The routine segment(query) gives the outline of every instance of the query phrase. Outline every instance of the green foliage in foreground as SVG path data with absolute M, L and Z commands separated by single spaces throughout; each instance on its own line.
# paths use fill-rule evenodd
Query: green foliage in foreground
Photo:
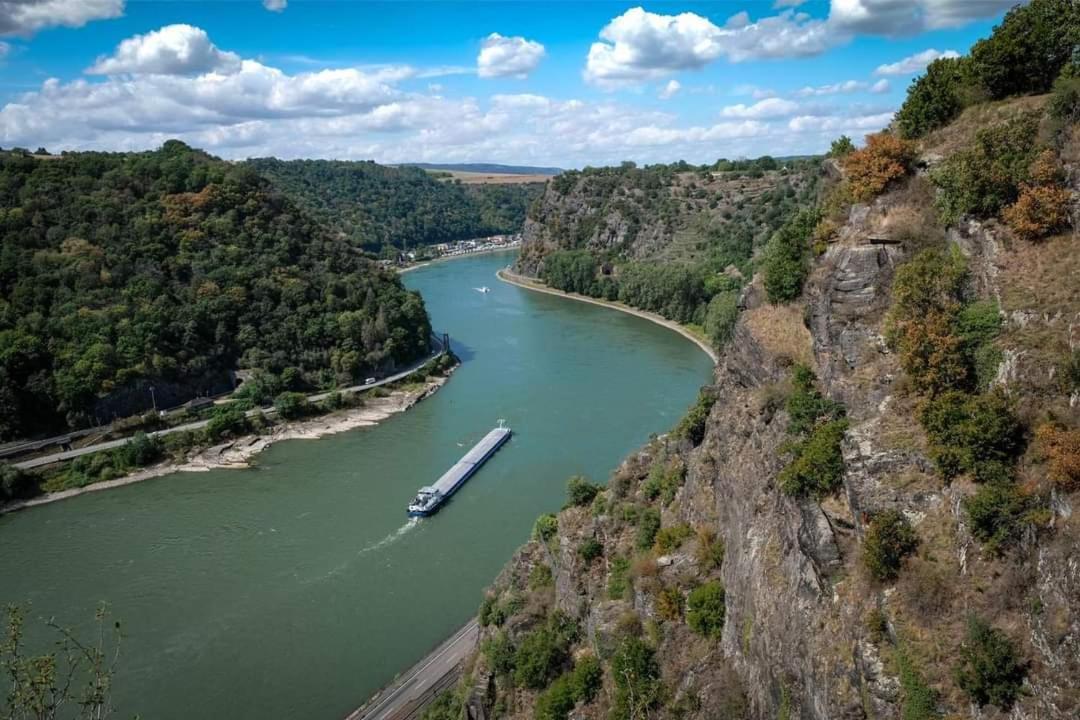
M 801 294 L 803 285 L 809 272 L 809 241 L 815 228 L 822 217 L 822 211 L 816 207 L 802 210 L 781 227 L 771 238 L 765 249 L 765 258 L 763 268 L 766 293 L 769 301 L 775 304 L 789 303 L 794 300 Z
M 520 641 L 514 653 L 514 682 L 530 689 L 543 689 L 556 677 L 569 658 L 569 650 L 571 643 L 577 638 L 577 628 L 568 618 L 556 612 L 544 625 L 526 634 Z
M 975 82 L 971 73 L 970 61 L 966 58 L 941 58 L 931 63 L 924 74 L 913 81 L 907 92 L 907 96 L 896 116 L 896 122 L 902 136 L 909 139 L 921 138 L 929 132 L 945 125 L 955 118 L 973 99 Z
M 602 668 L 596 657 L 587 655 L 576 662 L 572 670 L 556 679 L 547 690 L 538 697 L 534 713 L 535 720 L 565 720 L 569 713 L 578 702 L 587 703 L 593 699 L 601 686 L 602 678 Z
M 927 400 L 920 413 L 920 420 L 930 443 L 929 454 L 944 477 L 950 479 L 962 473 L 971 473 L 978 482 L 991 482 L 1012 479 L 1012 465 L 1024 448 L 1023 428 L 1014 413 L 1008 397 L 1000 389 L 977 395 L 970 395 L 957 391 L 949 391 Z
M 866 533 L 863 551 L 863 561 L 872 576 L 879 581 L 893 580 L 898 576 L 903 560 L 918 548 L 918 537 L 905 516 L 897 510 L 887 510 L 874 517 Z
M 690 592 L 688 597 L 686 617 L 688 625 L 696 632 L 708 638 L 718 639 L 722 633 L 724 624 L 726 608 L 724 586 L 718 581 L 714 580 L 699 586 Z
M 615 690 L 611 712 L 611 720 L 639 720 L 651 715 L 650 711 L 664 701 L 664 687 L 660 679 L 660 671 L 653 649 L 637 636 L 629 636 L 621 641 L 611 661 L 611 673 L 615 686 Z
M 674 434 L 689 441 L 695 446 L 699 445 L 704 438 L 707 419 L 716 401 L 715 395 L 706 387 L 701 390 L 696 401 L 674 430 Z
M 818 425 L 807 438 L 792 445 L 793 459 L 778 475 L 778 480 L 783 493 L 794 496 L 811 496 L 820 498 L 835 492 L 841 484 L 844 467 L 841 442 L 848 427 L 848 421 L 841 419 Z
M 569 479 L 567 484 L 568 506 L 574 506 L 578 507 L 588 505 L 592 502 L 601 489 L 600 486 L 591 483 L 585 478 L 581 476 L 574 476 Z
M 538 517 L 534 524 L 532 538 L 543 542 L 547 542 L 553 538 L 558 533 L 558 522 L 557 517 L 553 514 L 548 513 Z
M 977 706 L 995 705 L 1004 710 L 1010 709 L 1020 694 L 1026 669 L 1012 640 L 1000 629 L 994 628 L 976 616 L 969 617 L 966 640 L 960 651 L 960 662 L 955 671 L 956 682 Z

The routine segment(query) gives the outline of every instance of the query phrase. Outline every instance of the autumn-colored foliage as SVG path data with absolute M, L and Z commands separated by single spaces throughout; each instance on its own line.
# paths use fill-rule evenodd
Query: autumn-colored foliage
M 1062 185 L 1062 171 L 1052 150 L 1046 149 L 1037 156 L 1030 168 L 1030 182 L 1021 184 L 1020 194 L 1017 201 L 1003 210 L 1002 218 L 1017 237 L 1024 240 L 1033 241 L 1066 227 L 1069 221 L 1068 207 L 1071 193 Z
M 1063 429 L 1050 424 L 1043 424 L 1036 432 L 1036 439 L 1038 446 L 1047 458 L 1049 476 L 1058 486 L 1067 491 L 1080 489 L 1080 429 Z
M 882 193 L 890 183 L 907 175 L 915 158 L 915 149 L 913 143 L 891 134 L 883 132 L 866 136 L 866 146 L 843 157 L 842 165 L 847 177 L 852 196 L 859 201 L 867 201 Z

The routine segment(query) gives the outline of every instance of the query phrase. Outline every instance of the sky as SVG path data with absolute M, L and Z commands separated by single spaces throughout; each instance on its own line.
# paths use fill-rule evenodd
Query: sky
M 743 0 L 728 2 L 380 2 L 337 0 L 235 0 L 212 2 L 149 0 L 0 0 L 0 147 L 114 150 L 149 150 L 174 137 L 230 160 L 251 157 L 371 159 L 381 162 L 486 162 L 571 168 L 631 161 L 713 163 L 716 159 L 820 153 L 841 133 L 858 140 L 887 125 L 911 82 L 933 58 L 964 53 L 996 23 L 1015 0 Z

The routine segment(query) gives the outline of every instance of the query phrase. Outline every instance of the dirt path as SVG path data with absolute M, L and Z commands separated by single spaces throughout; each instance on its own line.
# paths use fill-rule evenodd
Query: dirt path
M 533 291 L 601 306 L 637 316 L 674 331 L 694 343 L 713 360 L 714 365 L 719 363 L 719 357 L 715 350 L 704 340 L 680 324 L 654 313 L 633 308 L 621 303 L 597 299 L 574 293 L 568 293 L 548 287 L 540 282 L 511 272 L 507 267 L 496 272 L 497 278 L 504 282 Z

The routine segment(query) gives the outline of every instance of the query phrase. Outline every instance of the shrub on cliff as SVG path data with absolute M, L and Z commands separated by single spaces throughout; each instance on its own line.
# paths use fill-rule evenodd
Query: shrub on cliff
M 651 711 L 662 703 L 664 696 L 664 688 L 660 678 L 660 669 L 653 650 L 639 636 L 633 635 L 622 639 L 611 661 L 611 675 L 615 685 L 615 691 L 609 720 L 638 720 L 651 716 Z
M 793 446 L 794 459 L 777 475 L 781 490 L 786 494 L 793 496 L 810 496 L 821 498 L 834 492 L 841 484 L 844 467 L 841 442 L 848 427 L 847 420 L 841 419 L 827 422 L 816 427 L 808 437 Z
M 535 720 L 564 720 L 577 703 L 591 701 L 600 687 L 602 678 L 602 669 L 597 659 L 589 654 L 578 661 L 571 672 L 564 674 L 554 681 L 549 688 L 538 696 L 533 716 Z
M 739 316 L 738 297 L 737 292 L 721 292 L 714 296 L 708 305 L 705 318 L 705 330 L 713 347 L 718 350 L 724 347 L 731 340 Z
M 953 224 L 966 214 L 982 217 L 993 217 L 1018 198 L 1021 183 L 1029 179 L 1029 169 L 1037 153 L 1036 144 L 1040 115 L 1036 110 L 1024 114 L 1014 120 L 977 131 L 971 147 L 953 154 L 931 173 L 931 179 L 940 190 L 937 199 L 938 210 L 944 223 Z
M 538 540 L 545 543 L 552 539 L 558 532 L 558 521 L 555 515 L 548 513 L 538 517 L 534 524 L 532 535 L 533 539 Z
M 1046 456 L 1049 476 L 1062 490 L 1069 492 L 1080 489 L 1080 429 L 1068 429 L 1057 427 L 1051 424 L 1043 424 L 1036 432 L 1036 443 L 1041 452 Z
M 970 616 L 968 623 L 966 639 L 960 650 L 960 662 L 955 671 L 956 682 L 968 695 L 973 702 L 980 707 L 990 704 L 995 705 L 1004 710 L 1010 709 L 1021 692 L 1026 669 L 1012 640 L 1003 632 L 975 616 Z
M 797 364 L 792 370 L 792 381 L 793 389 L 785 404 L 789 417 L 788 433 L 794 435 L 807 435 L 820 422 L 838 419 L 844 415 L 844 409 L 842 405 L 823 396 L 815 386 L 816 378 L 810 368 L 802 364 Z
M 1018 541 L 1025 528 L 1032 519 L 1033 501 L 1011 482 L 1005 481 L 997 481 L 981 485 L 973 496 L 966 499 L 963 504 L 971 526 L 972 533 L 990 552 L 999 554 Z
M 965 472 L 970 473 L 977 482 L 991 482 L 1011 479 L 1013 464 L 1024 448 L 1023 428 L 1013 411 L 1008 397 L 999 390 L 977 395 L 968 395 L 959 391 L 948 391 L 926 401 L 918 415 L 930 443 L 929 454 L 946 480 Z
M 822 216 L 820 209 L 815 207 L 802 210 L 782 226 L 770 239 L 765 249 L 763 267 L 764 283 L 768 300 L 774 304 L 781 304 L 793 301 L 801 294 L 803 285 L 809 270 L 808 264 L 809 240 Z
M 1017 237 L 1023 240 L 1033 241 L 1062 230 L 1069 224 L 1069 209 L 1071 194 L 1063 185 L 1064 175 L 1053 151 L 1047 148 L 1037 156 L 1029 168 L 1029 182 L 1022 183 L 1017 201 L 1003 210 L 1002 218 Z
M 915 79 L 909 87 L 903 104 L 896 114 L 896 122 L 902 136 L 909 139 L 920 138 L 954 119 L 972 100 L 974 80 L 971 76 L 969 58 L 942 58 L 930 63 L 925 74 Z
M 568 659 L 570 646 L 577 636 L 577 629 L 573 622 L 564 615 L 556 611 L 543 625 L 526 634 L 519 642 L 514 652 L 514 679 L 517 684 L 533 689 L 544 689 L 559 672 Z
M 590 504 L 599 492 L 601 488 L 597 485 L 591 483 L 585 478 L 581 476 L 573 476 L 568 481 L 567 486 L 568 506 L 584 506 Z
M 656 508 L 650 507 L 644 507 L 637 520 L 636 545 L 639 550 L 649 550 L 653 545 L 661 525 L 661 517 L 659 512 Z
M 716 401 L 715 395 L 704 387 L 700 392 L 695 403 L 681 420 L 674 430 L 675 435 L 689 440 L 695 446 L 699 445 L 704 438 L 707 420 L 712 408 Z
M 915 159 L 915 149 L 913 144 L 886 131 L 866 136 L 866 146 L 844 157 L 842 164 L 852 196 L 857 201 L 868 201 L 879 195 L 892 183 L 908 174 Z
M 855 151 L 855 146 L 850 137 L 842 135 L 832 142 L 829 150 L 826 156 L 830 158 L 842 158 Z
M 863 550 L 863 562 L 873 577 L 880 581 L 890 581 L 897 577 L 904 559 L 915 551 L 918 545 L 918 537 L 906 518 L 900 511 L 888 510 L 874 517 L 866 534 Z
M 691 591 L 687 600 L 687 608 L 686 617 L 688 625 L 696 632 L 708 638 L 717 639 L 722 634 L 726 612 L 725 593 L 724 586 L 718 581 L 714 580 L 703 584 Z

